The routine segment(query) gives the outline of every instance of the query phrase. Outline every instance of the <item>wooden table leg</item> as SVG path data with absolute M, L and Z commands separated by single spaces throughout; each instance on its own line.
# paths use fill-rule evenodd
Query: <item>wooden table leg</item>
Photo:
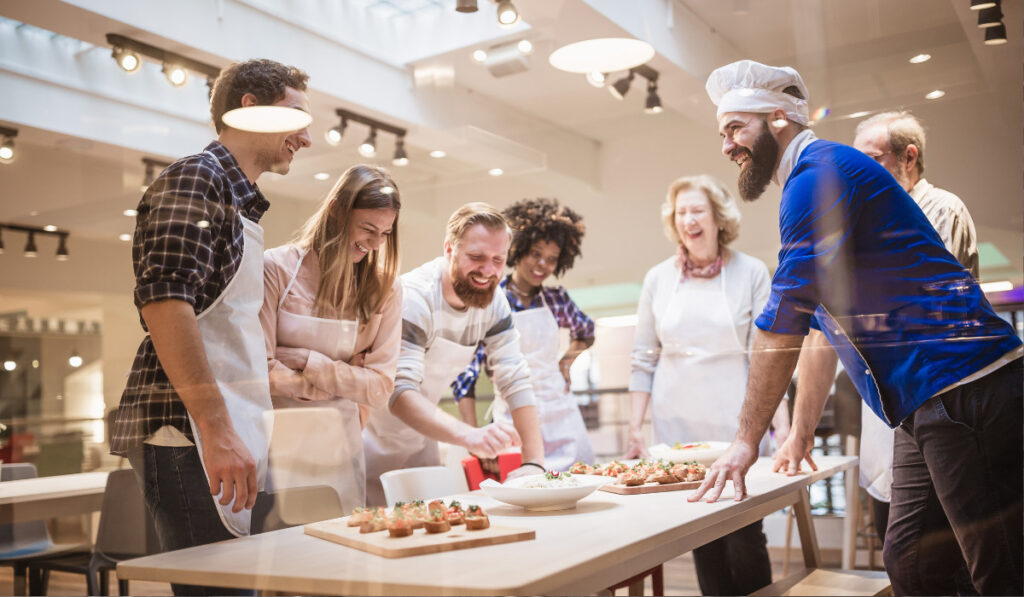
M 846 514 L 843 526 L 842 549 L 842 569 L 855 570 L 856 556 L 856 543 L 861 514 L 859 483 L 859 466 L 853 466 L 844 472 L 846 499 Z M 846 437 L 845 455 L 859 455 L 859 437 L 851 435 Z
M 809 568 L 821 568 L 821 558 L 811 513 L 808 488 L 801 488 L 799 492 L 799 499 L 793 506 L 804 559 L 805 566 Z

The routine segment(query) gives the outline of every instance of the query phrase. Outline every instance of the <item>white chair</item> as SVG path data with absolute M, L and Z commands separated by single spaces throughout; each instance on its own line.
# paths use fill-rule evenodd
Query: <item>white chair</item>
M 417 500 L 430 500 L 453 494 L 459 493 L 459 486 L 456 474 L 449 468 L 442 466 L 431 466 L 394 470 L 381 474 L 380 479 L 388 507 L 393 507 L 395 503 L 400 501 L 407 502 Z
M 457 480 L 458 487 L 455 493 L 465 493 L 470 491 L 466 477 L 465 471 L 462 464 L 462 460 L 471 456 L 468 450 L 463 446 L 438 442 L 440 458 L 442 465 L 450 469 L 454 473 Z

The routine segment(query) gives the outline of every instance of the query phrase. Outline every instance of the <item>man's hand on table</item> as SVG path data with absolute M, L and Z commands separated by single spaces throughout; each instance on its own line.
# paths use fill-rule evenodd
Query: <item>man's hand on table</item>
M 722 456 L 718 458 L 712 466 L 708 468 L 705 480 L 695 492 L 687 498 L 690 503 L 698 501 L 707 494 L 706 502 L 714 502 L 718 500 L 728 480 L 733 482 L 736 502 L 742 500 L 746 495 L 744 479 L 746 474 L 750 467 L 757 459 L 758 449 L 757 445 L 736 439 L 729 447 Z
M 801 460 L 806 460 L 812 470 L 817 471 L 817 466 L 811 457 L 810 453 L 814 443 L 813 436 L 807 437 L 794 428 L 777 451 L 774 457 L 773 472 L 783 471 L 787 476 L 792 476 L 801 472 Z

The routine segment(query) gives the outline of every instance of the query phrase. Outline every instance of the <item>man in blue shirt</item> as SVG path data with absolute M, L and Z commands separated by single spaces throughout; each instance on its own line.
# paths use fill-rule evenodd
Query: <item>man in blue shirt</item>
M 724 154 L 740 166 L 739 189 L 744 200 L 756 200 L 772 180 L 783 187 L 779 219 L 782 246 L 769 300 L 758 320 L 748 384 L 738 435 L 727 452 L 710 468 L 705 482 L 689 500 L 717 500 L 728 479 L 733 482 L 737 499 L 744 497 L 744 475 L 756 458 L 758 443 L 792 376 L 803 338 L 811 328 L 819 329 L 839 355 L 860 395 L 874 412 L 896 431 L 892 509 L 884 557 L 895 594 L 923 594 L 928 591 L 921 573 L 931 548 L 920 530 L 928 517 L 946 516 L 981 594 L 1020 594 L 1022 590 L 1022 382 L 1024 349 L 1010 326 L 995 315 L 975 280 L 946 249 L 921 210 L 884 168 L 854 148 L 817 139 L 807 127 L 807 91 L 797 71 L 744 60 L 721 68 L 710 75 L 706 89 L 717 107 Z M 803 406 L 795 413 L 791 434 L 777 455 L 776 466 L 794 474 L 813 444 L 813 431 L 821 411 L 820 404 Z

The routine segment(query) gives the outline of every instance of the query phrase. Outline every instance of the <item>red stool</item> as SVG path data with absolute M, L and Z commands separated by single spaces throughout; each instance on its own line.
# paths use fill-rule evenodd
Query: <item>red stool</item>
M 484 472 L 480 461 L 477 457 L 473 456 L 466 458 L 461 461 L 464 471 L 469 489 L 472 490 L 478 490 L 482 481 L 488 478 L 497 480 L 499 482 L 504 482 L 510 472 L 518 468 L 522 465 L 522 458 L 521 453 L 517 452 L 498 454 L 499 475 Z

